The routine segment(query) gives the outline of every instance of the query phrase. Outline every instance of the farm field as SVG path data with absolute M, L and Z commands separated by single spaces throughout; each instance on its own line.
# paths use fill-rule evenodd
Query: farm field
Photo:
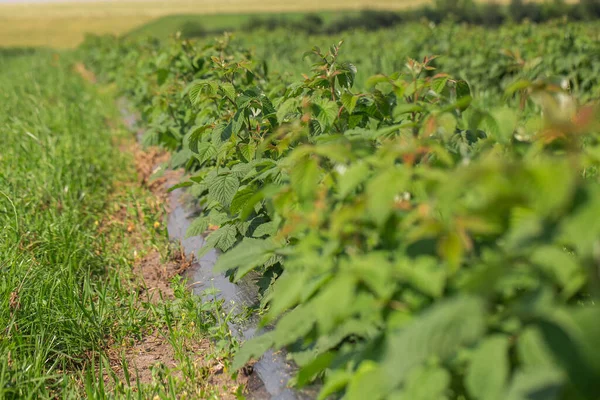
M 44 398 L 102 398 L 108 396 L 152 398 L 156 396 L 173 398 L 186 391 L 197 398 L 226 398 L 239 384 L 227 378 L 217 383 L 203 375 L 203 368 L 211 368 L 226 356 L 233 343 L 229 341 L 227 329 L 220 329 L 220 304 L 207 302 L 211 308 L 204 307 L 168 274 L 187 265 L 177 249 L 165 238 L 165 197 L 140 184 L 144 169 L 154 167 L 142 164 L 152 153 L 142 154 L 121 124 L 112 93 L 95 87 L 79 75 L 84 70 L 70 58 L 59 57 L 48 52 L 18 54 L 0 51 L 0 82 L 3 108 L 0 117 L 3 145 L 0 155 L 0 323 L 0 399 Z M 202 367 L 189 369 L 185 366 L 200 363 Z M 155 358 L 163 363 L 152 370 Z M 201 345 L 204 352 L 201 358 L 197 350 Z M 81 74 L 89 79 L 93 76 L 89 72 Z M 222 389 L 221 383 L 228 383 L 227 391 Z M 222 350 L 213 350 L 220 341 Z
M 295 387 L 321 381 L 320 398 L 373 399 L 501 398 L 530 399 L 530 393 L 543 393 L 542 399 L 597 399 L 600 358 L 596 348 L 598 329 L 593 247 L 600 235 L 594 215 L 598 209 L 598 116 L 600 52 L 598 23 L 556 23 L 508 25 L 495 30 L 451 24 L 411 24 L 390 30 L 346 32 L 343 43 L 335 36 L 276 31 L 204 39 L 166 41 L 91 39 L 80 49 L 89 64 L 137 104 L 148 127 L 144 143 L 163 146 L 172 152 L 171 166 L 189 171 L 180 183 L 203 209 L 188 234 L 208 233 L 198 258 L 214 247 L 223 253 L 215 268 L 240 283 L 248 273 L 261 275 L 263 323 L 275 328 L 243 344 L 233 360 L 235 370 L 270 349 L 286 349 L 299 367 Z
M 294 2 L 282 0 L 270 0 L 266 1 L 246 0 L 219 1 L 215 0 L 172 0 L 168 1 L 144 0 L 97 0 L 86 1 L 68 1 L 45 2 L 29 4 L 4 4 L 0 2 L 0 46 L 9 47 L 37 46 L 59 48 L 73 48 L 82 42 L 86 34 L 102 34 L 123 35 L 131 32 L 149 34 L 163 38 L 173 33 L 188 21 L 196 22 L 209 31 L 224 29 L 237 30 L 248 21 L 254 18 L 277 16 L 293 20 L 301 18 L 304 12 L 316 13 L 322 16 L 325 21 L 338 18 L 364 10 L 402 11 L 432 5 L 431 0 L 376 0 L 372 1 L 358 0 L 349 1 L 339 0 L 320 2 L 312 0 L 301 2 Z M 506 5 L 508 1 L 494 1 L 493 4 Z M 489 4 L 488 0 L 481 0 L 476 4 Z M 567 0 L 564 4 L 574 4 L 576 0 Z
M 311 1 L 299 2 L 292 2 L 281 0 L 272 0 L 257 2 L 253 0 L 237 0 L 231 1 L 201 0 L 143 1 L 127 0 L 125 1 L 100 1 L 29 4 L 0 4 L 0 46 L 47 46 L 57 48 L 71 48 L 81 43 L 86 33 L 121 35 L 140 27 L 149 22 L 167 15 L 199 15 L 203 25 L 210 29 L 225 27 L 230 28 L 242 23 L 254 14 L 267 13 L 284 13 L 316 11 L 360 10 L 367 7 L 373 9 L 402 9 L 423 4 L 423 2 L 406 0 L 346 1 L 339 0 L 324 2 Z
M 67 19 L 100 24 L 118 15 L 124 18 L 121 36 L 88 36 L 79 46 L 79 29 L 41 44 L 58 48 L 0 47 L 0 131 L 4 137 L 0 160 L 0 320 L 0 398 L 230 399 L 287 397 L 358 400 L 600 400 L 600 280 L 598 275 L 600 235 L 600 26 L 600 6 L 591 0 L 572 6 L 557 2 L 541 6 L 512 2 L 509 8 L 455 8 L 447 2 L 399 23 L 399 16 L 360 12 L 361 3 L 346 3 L 344 14 L 319 10 L 317 3 L 206 2 L 204 12 L 226 12 L 202 17 L 191 16 L 198 3 L 179 1 L 168 4 L 177 15 L 164 15 L 166 2 L 115 2 L 109 14 L 106 4 L 81 3 L 39 9 L 4 5 L 8 18 Z M 243 301 L 225 301 L 217 288 L 225 283 L 254 293 Z M 280 357 L 291 380 L 261 365 Z M 193 273 L 209 265 L 220 281 Z M 178 215 L 190 223 L 186 233 L 171 217 Z M 22 24 L 33 40 L 40 31 Z M 223 26 L 237 25 L 235 32 L 217 32 Z M 463 13 L 445 19 L 445 9 Z M 171 35 L 186 23 L 190 31 Z M 263 11 L 283 12 L 273 19 Z

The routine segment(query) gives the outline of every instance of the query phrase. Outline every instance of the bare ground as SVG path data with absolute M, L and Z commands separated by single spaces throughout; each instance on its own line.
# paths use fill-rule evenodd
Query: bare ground
M 219 399 L 235 399 L 241 385 L 247 386 L 247 379 L 241 374 L 234 379 L 225 371 L 224 362 L 217 357 L 206 357 L 214 353 L 214 344 L 208 339 L 184 340 L 180 350 L 185 353 L 186 366 L 181 365 L 182 356 L 177 354 L 169 338 L 168 328 L 164 327 L 150 330 L 144 333 L 142 338 L 126 343 L 112 343 L 108 353 L 112 370 L 122 383 L 126 382 L 126 375 L 130 376 L 129 386 L 134 387 L 139 383 L 150 384 L 156 377 L 157 368 L 166 367 L 170 377 L 177 379 L 185 379 L 182 369 L 189 368 L 190 363 L 213 394 L 215 389 L 219 390 Z M 115 225 L 126 229 L 129 243 L 134 246 L 134 253 L 139 254 L 134 263 L 132 289 L 138 291 L 140 300 L 155 305 L 165 301 L 172 301 L 175 297 L 171 283 L 172 279 L 186 271 L 193 263 L 180 248 L 171 252 L 166 260 L 157 249 L 148 249 L 148 233 L 144 226 L 145 221 L 148 217 L 139 203 L 135 204 L 121 201 L 114 202 L 115 210 L 106 220 L 100 222 L 99 231 L 105 231 Z M 154 227 L 160 230 L 159 221 L 170 208 L 167 193 L 168 182 L 176 181 L 181 175 L 182 171 L 170 171 L 157 178 L 153 177 L 158 165 L 166 162 L 170 155 L 157 148 L 143 150 L 131 139 L 116 144 L 120 151 L 133 154 L 138 181 L 123 182 L 116 188 L 115 199 L 132 185 L 136 185 L 151 193 L 151 199 L 147 200 L 146 204 L 156 221 Z M 112 385 L 110 377 L 107 373 L 104 380 L 108 388 Z M 123 366 L 128 366 L 128 375 Z
M 166 260 L 159 250 L 148 243 L 162 227 L 160 221 L 170 209 L 167 188 L 181 178 L 183 171 L 168 170 L 161 175 L 156 175 L 157 169 L 169 161 L 170 155 L 157 147 L 144 149 L 132 138 L 116 138 L 114 144 L 123 154 L 133 154 L 137 180 L 131 180 L 131 174 L 126 174 L 127 178 L 118 183 L 108 202 L 113 211 L 98 223 L 98 234 L 107 236 L 119 232 L 126 232 L 127 245 L 133 247 L 134 261 L 131 280 L 125 283 L 139 293 L 140 307 L 145 303 L 157 306 L 162 302 L 175 300 L 172 280 L 186 271 L 193 263 L 180 247 L 169 252 Z M 112 343 L 107 351 L 113 375 L 117 376 L 120 382 L 134 388 L 139 384 L 151 384 L 156 378 L 156 370 L 163 366 L 172 379 L 186 380 L 183 369 L 196 368 L 193 374 L 207 389 L 201 388 L 200 394 L 218 393 L 220 399 L 236 399 L 241 388 L 248 388 L 248 378 L 243 373 L 234 378 L 226 372 L 224 362 L 214 355 L 214 344 L 208 339 L 191 335 L 179 341 L 177 354 L 169 335 L 168 327 L 164 326 L 148 330 L 135 340 L 125 343 Z M 96 76 L 81 63 L 75 63 L 73 71 L 92 84 L 97 82 Z M 132 198 L 124 194 L 133 190 L 143 191 L 143 199 Z M 105 386 L 114 389 L 114 383 L 109 373 L 104 373 Z M 112 129 L 118 129 L 119 124 L 107 119 L 107 125 Z M 124 246 L 122 242 L 113 239 L 114 246 Z M 148 219 L 155 222 L 148 229 Z

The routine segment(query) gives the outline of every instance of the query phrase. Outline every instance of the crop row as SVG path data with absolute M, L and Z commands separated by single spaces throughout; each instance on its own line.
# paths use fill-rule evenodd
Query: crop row
M 235 369 L 270 349 L 286 348 L 300 368 L 294 384 L 301 387 L 319 379 L 322 383 L 320 397 L 416 399 L 456 398 L 483 399 L 528 399 L 541 392 L 545 399 L 596 399 L 600 389 L 600 325 L 597 321 L 600 192 L 597 170 L 600 159 L 598 108 L 593 103 L 579 104 L 571 89 L 588 101 L 598 91 L 597 81 L 561 59 L 557 47 L 582 52 L 580 63 L 596 56 L 585 37 L 539 35 L 552 52 L 546 58 L 529 60 L 514 52 L 506 59 L 485 59 L 487 70 L 503 78 L 487 78 L 484 69 L 474 80 L 498 87 L 472 91 L 472 84 L 437 70 L 438 65 L 452 65 L 435 57 L 405 58 L 402 70 L 365 79 L 360 90 L 354 88 L 358 67 L 343 60 L 343 43 L 306 53 L 313 65 L 300 80 L 284 82 L 269 72 L 268 64 L 227 36 L 201 43 L 186 41 L 125 43 L 110 39 L 90 39 L 80 51 L 105 79 L 115 82 L 141 111 L 148 130 L 144 141 L 172 150 L 171 166 L 189 171 L 180 185 L 197 198 L 203 211 L 190 228 L 189 235 L 209 234 L 204 252 L 215 247 L 223 253 L 216 267 L 236 282 L 251 272 L 261 275 L 263 323 L 274 328 L 243 345 L 235 358 Z M 558 68 L 566 69 L 566 78 L 543 74 Z M 516 42 L 523 29 L 514 26 Z M 581 32 L 573 24 L 568 31 Z

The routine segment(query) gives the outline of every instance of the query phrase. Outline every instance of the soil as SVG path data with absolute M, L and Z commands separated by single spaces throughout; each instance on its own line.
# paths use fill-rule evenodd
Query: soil
M 97 81 L 96 75 L 92 72 L 88 70 L 84 64 L 80 62 L 74 64 L 73 68 L 74 72 L 75 72 L 80 75 L 83 79 L 91 83 L 96 83 Z M 54 56 L 55 60 L 59 57 L 56 53 Z
M 174 298 L 172 289 L 170 283 L 173 277 L 183 274 L 192 264 L 192 260 L 186 258 L 182 252 L 173 256 L 170 260 L 164 262 L 157 251 L 153 251 L 136 263 L 134 267 L 134 274 L 142 279 L 143 291 L 143 297 L 145 301 L 155 303 L 163 299 L 171 300 Z
M 135 160 L 135 165 L 141 184 L 145 186 L 154 194 L 162 198 L 166 198 L 167 193 L 166 186 L 167 182 L 176 182 L 183 173 L 182 171 L 170 170 L 166 172 L 161 176 L 157 177 L 153 177 L 159 167 L 167 163 L 171 156 L 166 152 L 158 148 L 153 147 L 143 150 L 136 144 L 134 145 L 128 144 L 129 150 L 133 152 Z
M 133 137 L 125 140 L 116 139 L 115 146 L 122 152 L 133 154 L 138 181 L 118 182 L 115 188 L 115 193 L 109 199 L 109 204 L 120 204 L 104 221 L 98 221 L 99 235 L 108 233 L 113 225 L 121 228 L 126 227 L 129 241 L 137 253 L 145 255 L 135 258 L 133 269 L 134 282 L 130 282 L 132 289 L 139 292 L 141 301 L 153 304 L 174 299 L 174 293 L 171 284 L 173 277 L 183 274 L 192 264 L 193 260 L 186 256 L 183 250 L 171 251 L 169 260 L 164 260 L 156 249 L 148 249 L 148 233 L 138 228 L 144 225 L 144 214 L 139 204 L 129 204 L 118 201 L 120 192 L 124 192 L 128 186 L 137 185 L 151 192 L 154 198 L 149 204 L 153 215 L 158 218 L 162 213 L 170 211 L 167 188 L 178 182 L 184 171 L 174 171 L 167 169 L 163 174 L 156 174 L 161 166 L 167 164 L 170 158 L 170 154 L 158 148 L 142 149 Z M 137 383 L 148 384 L 155 380 L 156 366 L 161 365 L 169 369 L 170 375 L 175 378 L 183 378 L 182 366 L 177 359 L 174 349 L 169 341 L 167 328 L 150 328 L 140 339 L 126 343 L 112 343 L 107 350 L 112 371 L 124 384 L 127 380 L 123 365 L 123 359 L 128 366 L 129 386 L 135 388 Z M 257 385 L 242 372 L 235 380 L 224 369 L 224 365 L 220 359 L 205 356 L 212 353 L 214 345 L 208 339 L 196 340 L 189 339 L 182 344 L 186 360 L 191 360 L 194 367 L 199 369 L 203 386 L 219 390 L 221 399 L 237 399 L 236 393 L 241 384 L 246 388 Z M 82 63 L 74 63 L 73 71 L 92 84 L 96 84 L 98 78 Z M 104 373 L 104 382 L 107 388 L 115 387 L 110 374 Z M 106 120 L 109 129 L 117 129 L 120 124 L 112 120 Z M 137 220 L 131 217 L 131 207 L 137 207 Z
M 135 388 L 136 382 L 147 384 L 153 382 L 153 372 L 158 364 L 169 368 L 172 376 L 182 378 L 183 374 L 177 360 L 172 346 L 168 340 L 167 331 L 156 330 L 147 332 L 141 339 L 127 345 L 114 343 L 108 351 L 113 372 L 125 383 L 125 374 L 122 365 L 123 357 L 130 369 L 131 386 Z M 150 303 L 174 299 L 174 294 L 171 285 L 172 278 L 185 272 L 192 265 L 193 260 L 186 256 L 184 250 L 172 251 L 169 259 L 165 261 L 157 250 L 152 250 L 136 260 L 133 270 L 136 281 L 133 286 L 139 291 L 141 300 Z M 183 171 L 168 171 L 158 177 L 154 177 L 157 167 L 169 161 L 169 154 L 157 148 L 143 150 L 132 139 L 118 144 L 119 150 L 134 154 L 135 166 L 139 182 L 132 183 L 145 187 L 155 196 L 155 203 L 165 210 L 169 209 L 167 188 L 179 180 Z M 235 381 L 224 369 L 223 363 L 217 359 L 205 359 L 204 354 L 211 354 L 212 343 L 207 339 L 188 341 L 184 344 L 186 354 L 200 370 L 207 385 L 213 388 L 227 388 L 219 396 L 223 399 L 236 399 L 235 391 L 241 385 L 247 386 L 247 378 L 241 373 Z M 145 246 L 145 235 L 134 227 L 140 222 L 128 220 L 127 206 L 123 205 L 107 221 L 103 221 L 101 225 L 120 224 L 127 226 L 131 241 L 142 254 Z M 111 380 L 108 375 L 104 377 L 106 385 L 110 387 Z

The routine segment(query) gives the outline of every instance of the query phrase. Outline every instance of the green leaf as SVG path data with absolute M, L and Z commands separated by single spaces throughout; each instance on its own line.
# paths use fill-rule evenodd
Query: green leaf
M 438 94 L 442 94 L 448 82 L 449 79 L 446 75 L 446 77 L 442 77 L 434 80 L 431 84 L 431 89 Z
M 390 395 L 390 399 L 397 400 L 444 400 L 448 398 L 447 394 L 451 380 L 451 376 L 449 372 L 443 368 L 434 366 L 420 366 L 413 369 L 408 376 L 405 387 L 400 393 Z
M 456 99 L 459 100 L 465 97 L 471 97 L 471 91 L 469 86 L 467 82 L 463 80 L 457 80 L 456 83 Z
M 293 97 L 286 100 L 278 107 L 276 115 L 279 124 L 282 124 L 291 113 L 296 113 L 301 104 L 301 100 L 297 97 Z
M 393 275 L 394 271 L 386 253 L 379 251 L 375 251 L 364 255 L 352 257 L 347 266 L 345 261 L 341 265 L 343 269 L 348 271 L 348 275 L 352 275 L 363 284 L 382 301 L 390 299 L 397 287 Z
M 266 198 L 270 197 L 279 192 L 280 189 L 275 185 L 267 185 L 260 190 L 256 192 L 253 196 L 249 198 L 245 205 L 242 209 L 240 213 L 240 218 L 243 220 L 247 219 L 255 210 L 255 209 L 259 204 L 262 201 Z
M 461 264 L 465 253 L 465 246 L 458 232 L 448 232 L 438 239 L 438 251 L 440 255 L 446 262 L 450 271 L 453 273 L 457 271 Z
M 357 68 L 354 64 L 347 62 L 343 62 L 340 66 L 338 70 L 339 74 L 336 77 L 340 86 L 344 88 L 349 89 L 354 85 L 355 77 L 357 72 Z
M 557 321 L 545 320 L 539 320 L 536 325 L 539 329 L 549 350 L 552 352 L 553 356 L 563 368 L 572 383 L 578 392 L 587 398 L 592 399 L 596 398 L 600 390 L 600 383 L 597 378 L 598 371 L 594 371 L 593 367 L 585 351 L 586 349 L 582 342 L 580 337 L 574 329 L 574 325 L 572 321 L 562 320 Z
M 361 184 L 366 181 L 371 173 L 370 168 L 366 162 L 357 162 L 339 172 L 338 185 L 338 194 L 340 198 L 345 198 Z
M 237 230 L 235 226 L 229 224 L 221 227 L 217 230 L 210 234 L 207 238 L 207 242 L 211 247 L 216 248 L 224 252 L 231 248 L 236 242 Z
M 294 166 L 290 174 L 290 178 L 292 187 L 298 195 L 301 202 L 307 202 L 313 200 L 315 195 L 320 178 L 320 172 L 317 161 L 311 157 L 304 157 L 296 164 Z
M 517 352 L 520 363 L 527 369 L 532 368 L 555 366 L 555 361 L 540 332 L 536 327 L 531 326 L 525 329 L 519 336 L 517 344 Z
M 230 209 L 230 213 L 233 215 L 237 214 L 238 212 L 242 210 L 250 198 L 254 196 L 256 192 L 255 188 L 251 186 L 246 187 L 237 191 L 231 202 Z
M 239 155 L 241 155 L 242 162 L 243 161 L 247 163 L 248 163 L 255 159 L 254 158 L 256 153 L 256 151 L 257 147 L 255 143 L 251 142 L 252 143 L 241 143 L 237 148 L 239 151 Z
M 380 365 L 371 360 L 367 360 L 362 362 L 355 373 L 352 377 L 348 385 L 345 399 L 350 400 L 364 400 L 362 399 L 378 400 L 383 399 L 386 393 L 385 378 Z
M 463 96 L 465 97 L 461 97 L 450 107 L 456 109 L 463 111 L 469 107 L 469 106 L 472 102 L 472 97 L 470 96 Z
M 506 107 L 492 111 L 491 118 L 486 118 L 485 123 L 488 127 L 487 131 L 493 134 L 496 140 L 500 143 L 508 144 L 512 137 L 518 122 L 516 112 Z M 490 124 L 489 119 L 494 120 L 494 124 Z
M 590 366 L 595 369 L 596 376 L 600 376 L 600 353 L 596 350 L 600 348 L 600 325 L 598 322 L 598 315 L 600 315 L 600 307 L 596 306 L 588 306 L 582 307 L 576 306 L 568 309 L 569 316 L 572 318 L 574 327 L 578 333 L 578 341 L 583 353 L 587 356 L 586 359 Z
M 232 135 L 237 136 L 240 131 L 241 131 L 245 124 L 245 119 L 244 110 L 239 110 L 234 116 L 234 117 L 231 123 L 231 127 Z
M 238 269 L 235 279 L 239 279 L 252 269 L 261 265 L 271 258 L 275 250 L 279 247 L 271 239 L 266 239 L 244 238 L 241 243 L 228 252 L 222 255 L 218 260 L 214 268 L 215 272 L 224 272 L 231 270 Z
M 508 357 L 509 341 L 508 337 L 499 335 L 494 335 L 483 340 L 479 345 L 472 356 L 467 375 L 465 381 L 467 389 L 474 399 L 485 400 L 499 400 L 504 399 L 508 377 L 510 372 L 510 365 Z
M 463 346 L 471 344 L 479 339 L 485 332 L 484 306 L 478 298 L 472 297 L 458 297 L 438 302 L 421 315 L 416 316 L 413 322 L 395 332 L 390 333 L 389 342 L 381 367 L 380 373 L 384 375 L 380 388 L 370 388 L 375 393 L 386 393 L 403 383 L 411 369 L 423 363 L 431 357 L 435 356 L 442 361 L 456 354 Z
M 349 372 L 342 370 L 334 370 L 327 378 L 320 391 L 317 400 L 324 400 L 342 389 L 347 385 L 350 380 L 352 376 Z
M 507 394 L 503 399 L 510 400 L 557 400 L 561 398 L 561 393 L 563 390 L 564 380 L 564 376 L 558 369 L 550 367 L 542 367 L 534 369 L 519 370 L 515 373 Z
M 204 99 L 203 95 L 203 91 L 205 91 L 209 94 L 213 94 L 216 93 L 218 87 L 218 83 L 213 81 L 203 80 L 198 80 L 191 83 L 186 87 L 185 91 L 188 95 L 190 100 L 193 105 L 197 105 Z
M 456 118 L 450 113 L 443 113 L 435 117 L 438 125 L 441 129 L 440 130 L 443 136 L 446 140 L 450 138 L 454 135 L 456 130 L 457 122 Z
M 231 174 L 236 177 L 240 180 L 244 180 L 247 176 L 253 169 L 254 168 L 252 164 L 248 163 L 240 162 L 231 167 Z
M 425 110 L 423 107 L 417 104 L 407 103 L 403 104 L 399 104 L 394 108 L 393 113 L 393 117 L 396 118 L 404 114 L 424 112 Z
M 447 277 L 447 273 L 443 265 L 440 264 L 439 260 L 433 257 L 422 256 L 415 259 L 405 258 L 398 260 L 395 268 L 398 274 L 397 277 L 401 282 L 406 282 L 418 290 L 437 299 L 442 296 L 445 286 Z
M 274 235 L 277 231 L 277 225 L 275 222 L 271 221 L 260 225 L 252 232 L 252 236 L 258 238 L 260 238 L 264 236 L 270 236 Z
M 579 206 L 576 210 L 561 221 L 561 231 L 562 241 L 571 245 L 577 252 L 580 258 L 591 257 L 597 245 L 598 237 L 600 237 L 600 218 L 597 217 L 600 215 L 600 188 L 596 187 L 592 187 L 586 195 L 588 200 Z
M 175 169 L 183 167 L 189 160 L 192 156 L 192 152 L 188 149 L 185 149 L 185 148 L 171 155 L 170 165 L 172 169 Z
M 201 165 L 207 161 L 215 158 L 217 154 L 217 150 L 213 144 L 209 142 L 199 142 L 196 147 L 197 152 L 196 157 Z
M 345 107 L 349 114 L 352 114 L 354 110 L 359 99 L 359 96 L 353 95 L 350 93 L 344 93 L 341 97 L 341 101 L 344 107 Z
M 531 262 L 539 266 L 541 270 L 555 281 L 560 287 L 564 287 L 568 286 L 571 280 L 575 278 L 577 273 L 583 270 L 577 263 L 577 259 L 574 255 L 568 254 L 565 250 L 552 246 L 539 246 L 531 256 Z
M 298 371 L 297 378 L 297 387 L 301 388 L 311 382 L 315 377 L 315 376 L 321 372 L 330 365 L 336 356 L 334 352 L 326 352 L 316 357 L 313 361 L 308 364 L 304 366 Z
M 254 358 L 258 358 L 264 354 L 273 344 L 273 332 L 268 332 L 247 341 L 242 346 L 236 353 L 235 357 L 232 364 L 232 370 L 238 370 L 251 360 Z
M 336 326 L 349 317 L 353 310 L 352 306 L 353 302 L 356 298 L 356 289 L 357 281 L 353 276 L 347 275 L 340 275 L 323 285 L 311 301 L 305 305 L 312 310 L 311 314 L 318 326 L 319 334 L 326 334 L 332 331 Z
M 184 181 L 170 187 L 169 188 L 167 191 L 167 192 L 171 192 L 181 188 L 189 187 L 193 185 L 193 182 L 188 181 Z
M 384 83 L 391 84 L 390 82 L 390 78 L 384 75 L 379 74 L 381 75 L 375 75 L 368 78 L 366 82 L 366 86 L 367 88 L 371 88 L 375 86 L 380 83 Z
M 384 170 L 378 175 L 371 179 L 368 184 L 366 189 L 367 195 L 367 209 L 369 214 L 378 225 L 382 225 L 393 211 L 396 198 L 402 191 L 407 189 L 409 176 L 408 172 L 401 167 L 393 167 Z
M 280 348 L 289 345 L 306 336 L 313 328 L 315 321 L 315 316 L 312 308 L 301 305 L 286 313 L 283 317 L 278 320 L 274 334 L 274 346 Z
M 282 313 L 295 306 L 300 302 L 303 291 L 306 278 L 306 274 L 302 272 L 292 272 L 286 271 L 281 275 L 273 285 L 269 294 L 265 299 L 270 305 L 266 320 L 271 321 L 280 316 Z
M 239 109 L 248 108 L 251 103 L 257 101 L 255 102 L 259 102 L 260 91 L 261 90 L 255 87 L 250 89 L 246 90 L 240 95 L 236 98 L 236 103 Z
M 199 236 L 204 234 L 208 228 L 209 224 L 209 218 L 205 216 L 195 218 L 188 228 L 186 232 L 185 238 L 187 238 L 195 236 Z
M 165 69 L 158 69 L 156 72 L 157 78 L 157 82 L 159 86 L 163 85 L 167 79 L 169 75 L 169 70 Z
M 205 131 L 206 131 L 213 126 L 209 124 L 205 124 L 207 125 L 196 126 L 190 130 L 188 142 L 189 147 L 192 152 L 198 153 L 198 149 L 199 143 Z
M 239 183 L 238 179 L 230 174 L 224 174 L 218 176 L 211 180 L 208 187 L 210 196 L 224 206 L 229 206 L 239 187 Z
M 523 90 L 531 86 L 532 84 L 530 81 L 526 80 L 519 80 L 511 84 L 504 90 L 507 95 L 511 95 L 518 91 Z
M 220 87 L 223 92 L 231 101 L 235 102 L 236 100 L 236 92 L 235 88 L 232 83 L 226 82 L 220 84 Z
M 339 110 L 338 104 L 330 100 L 321 98 L 316 98 L 318 99 L 313 99 L 313 108 L 316 120 L 317 120 L 320 126 L 322 131 L 325 132 L 335 121 L 337 117 Z

